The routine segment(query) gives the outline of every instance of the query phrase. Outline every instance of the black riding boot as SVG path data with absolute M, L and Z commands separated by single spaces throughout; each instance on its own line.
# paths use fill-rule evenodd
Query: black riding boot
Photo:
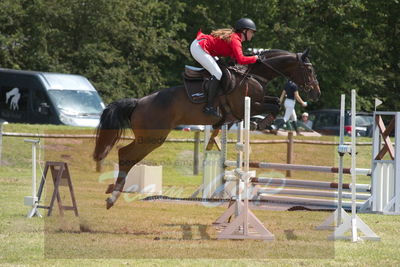
M 297 135 L 301 135 L 300 134 L 299 130 L 297 126 L 297 122 L 296 121 L 292 121 L 291 124 Z
M 279 120 L 279 122 L 275 123 L 271 126 L 272 130 L 270 131 L 275 134 L 276 134 L 279 129 L 285 124 L 285 121 L 283 120 Z
M 221 81 L 217 80 L 215 76 L 212 76 L 209 81 L 207 85 L 207 104 L 203 111 L 207 114 L 210 115 L 214 116 L 218 118 L 221 118 L 217 111 L 213 106 L 215 97 L 217 94 L 220 82 Z

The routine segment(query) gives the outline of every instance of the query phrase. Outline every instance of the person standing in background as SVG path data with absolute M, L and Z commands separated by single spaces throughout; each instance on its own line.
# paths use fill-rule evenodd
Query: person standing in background
M 297 125 L 297 116 L 295 111 L 295 107 L 296 101 L 300 103 L 303 107 L 307 107 L 307 102 L 304 102 L 300 96 L 298 92 L 298 87 L 294 82 L 290 81 L 288 81 L 285 85 L 280 97 L 280 104 L 284 103 L 285 111 L 285 113 L 283 119 L 280 123 L 272 125 L 272 130 L 276 133 L 279 129 L 280 128 L 291 119 L 291 125 L 298 135 L 299 131 Z

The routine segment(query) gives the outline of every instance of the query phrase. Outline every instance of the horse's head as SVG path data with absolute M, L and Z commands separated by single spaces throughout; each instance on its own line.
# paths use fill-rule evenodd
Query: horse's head
M 281 76 L 291 80 L 297 84 L 300 88 L 300 89 L 306 93 L 308 98 L 317 101 L 321 93 L 314 69 L 308 57 L 309 49 L 307 49 L 302 53 L 297 54 L 282 50 L 268 50 L 263 52 L 259 55 L 262 64 L 258 67 L 253 68 L 253 72 L 258 75 L 270 80 L 277 76 Z
M 296 83 L 307 95 L 307 97 L 314 100 L 318 100 L 321 94 L 319 84 L 311 62 L 308 57 L 309 51 L 309 47 L 302 53 L 297 53 L 297 66 L 293 72 L 291 73 L 291 77 L 292 81 Z

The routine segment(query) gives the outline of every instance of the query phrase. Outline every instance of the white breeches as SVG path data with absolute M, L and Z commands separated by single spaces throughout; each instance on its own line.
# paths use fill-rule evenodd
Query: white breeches
M 297 120 L 297 116 L 294 108 L 295 106 L 296 101 L 291 99 L 287 99 L 287 97 L 284 102 L 285 111 L 284 118 L 285 123 L 290 119 L 296 122 Z
M 201 65 L 209 72 L 213 75 L 219 80 L 220 80 L 222 76 L 222 72 L 215 60 L 212 56 L 205 52 L 199 44 L 199 40 L 194 40 L 191 45 L 190 47 L 190 51 L 194 59 Z

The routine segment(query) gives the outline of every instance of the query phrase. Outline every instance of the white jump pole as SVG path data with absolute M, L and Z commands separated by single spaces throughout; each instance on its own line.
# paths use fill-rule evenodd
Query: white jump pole
M 356 123 L 355 125 L 356 117 L 356 94 L 355 90 L 351 90 L 351 127 L 352 125 L 351 134 L 351 166 L 352 184 L 351 188 L 352 196 L 351 217 L 343 210 L 341 210 L 341 214 L 343 222 L 335 229 L 333 234 L 328 238 L 333 240 L 342 239 L 349 239 L 355 242 L 362 240 L 368 240 L 379 241 L 380 237 L 378 236 L 357 216 L 356 211 L 357 207 L 356 198 L 356 176 L 357 174 L 355 170 L 356 168 Z M 351 229 L 351 237 L 345 235 Z M 358 236 L 358 230 L 364 234 L 363 236 Z
M 24 199 L 24 204 L 28 206 L 32 206 L 32 210 L 28 213 L 27 217 L 30 218 L 34 216 L 42 217 L 38 210 L 38 200 L 36 188 L 36 148 L 37 144 L 39 144 L 40 140 L 25 139 L 24 142 L 31 143 L 32 145 L 32 196 L 26 196 Z
M 243 203 L 236 200 L 236 204 L 232 206 L 223 214 L 216 221 L 217 224 L 225 224 L 226 227 L 218 234 L 218 239 L 251 239 L 270 240 L 274 240 L 274 235 L 268 231 L 259 219 L 249 210 L 248 189 L 250 182 L 251 173 L 249 169 L 250 139 L 250 106 L 251 102 L 249 97 L 245 97 L 244 126 L 244 142 L 236 144 L 236 149 L 243 152 L 243 157 L 242 157 L 244 165 L 239 167 L 235 171 L 237 178 L 241 180 L 244 184 L 244 188 Z M 226 223 L 231 216 L 238 212 L 236 211 L 239 210 L 239 214 L 233 221 Z
M 242 180 L 244 180 L 244 207 L 243 211 L 244 215 L 244 235 L 247 236 L 249 231 L 248 222 L 249 201 L 248 200 L 249 195 L 248 192 L 249 183 L 250 175 L 249 177 L 250 146 L 250 118 L 250 104 L 250 99 L 249 97 L 245 97 L 245 107 L 244 134 L 244 147 L 243 151 L 244 161 L 244 176 Z
M 343 184 L 343 158 L 345 153 L 338 148 L 339 158 L 338 182 L 338 202 L 337 215 L 337 219 L 335 225 L 336 226 L 337 226 L 342 223 L 342 210 Z M 341 96 L 341 100 L 340 121 L 340 127 L 339 146 L 343 148 L 344 142 L 344 126 L 345 100 L 345 96 L 343 93 Z
M 342 94 L 341 97 L 340 120 L 339 138 L 339 142 L 338 151 L 339 155 L 338 178 L 338 206 L 336 210 L 320 225 L 315 228 L 320 230 L 329 229 L 333 229 L 338 226 L 342 224 L 342 214 L 346 214 L 343 208 L 343 204 L 342 200 L 343 196 L 343 158 L 346 152 L 350 152 L 350 147 L 344 144 L 344 124 L 345 102 L 345 94 Z M 352 184 L 351 188 L 352 192 L 355 190 L 355 184 Z M 352 176 L 355 168 L 351 168 Z M 351 196 L 353 199 L 353 194 Z
M 356 94 L 355 90 L 351 90 L 351 128 L 352 126 L 351 133 L 351 163 L 352 175 L 351 173 L 352 181 L 352 185 L 353 185 L 351 190 L 352 196 L 352 218 L 351 222 L 352 228 L 352 242 L 354 242 L 358 241 L 357 225 L 356 210 L 357 209 L 356 204 L 356 189 L 355 191 L 356 177 L 355 169 L 356 167 L 356 135 Z
M 241 189 L 241 184 L 243 184 L 243 180 L 242 182 L 241 179 L 236 179 L 236 212 L 235 210 L 236 216 L 239 216 L 240 212 L 240 210 L 239 208 L 242 201 L 241 196 L 241 192 L 240 187 Z M 243 121 L 241 121 L 237 124 L 239 125 L 237 132 L 237 142 L 241 144 L 243 144 Z M 237 151 L 237 156 L 236 167 L 237 169 L 241 169 L 243 165 L 243 152 L 240 150 Z

